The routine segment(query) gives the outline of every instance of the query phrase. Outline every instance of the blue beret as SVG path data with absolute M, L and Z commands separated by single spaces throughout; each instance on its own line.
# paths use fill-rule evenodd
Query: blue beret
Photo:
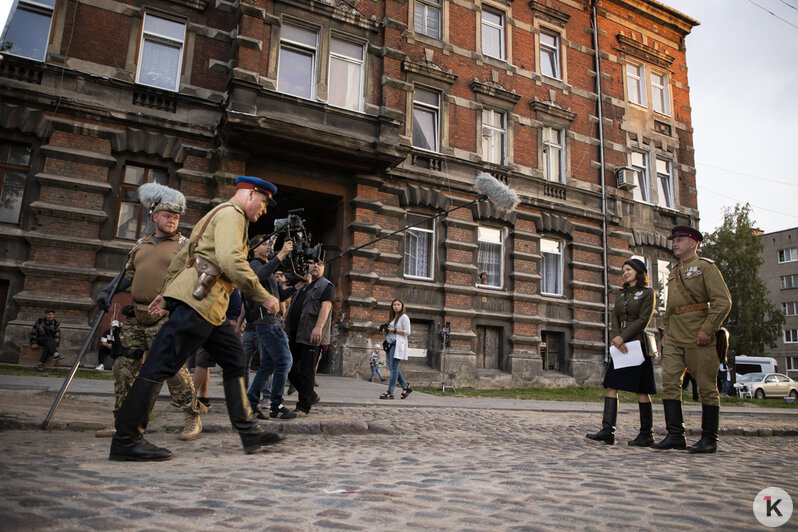
M 683 236 L 689 237 L 697 242 L 701 242 L 703 238 L 702 234 L 697 230 L 691 227 L 679 225 L 674 227 L 673 226 L 671 238 Z
M 238 176 L 235 182 L 236 188 L 243 189 L 252 189 L 266 195 L 270 205 L 277 205 L 273 198 L 273 197 L 277 192 L 277 187 L 273 184 L 257 177 L 249 176 Z

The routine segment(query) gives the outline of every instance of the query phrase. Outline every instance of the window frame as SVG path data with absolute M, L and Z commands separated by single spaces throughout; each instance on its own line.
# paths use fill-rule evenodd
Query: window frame
M 359 112 L 363 111 L 365 103 L 365 88 L 366 66 L 367 50 L 366 43 L 339 32 L 332 31 L 330 35 L 329 46 L 329 54 L 327 68 L 327 79 L 328 91 L 327 102 L 332 106 Z M 334 58 L 341 61 L 359 65 L 359 74 L 358 99 L 356 108 L 339 105 L 330 102 L 330 93 L 332 93 L 332 66 Z M 359 61 L 356 61 L 352 58 L 333 51 L 333 41 L 336 40 L 354 45 L 359 46 L 361 50 L 361 57 Z
M 625 66 L 625 73 L 624 77 L 626 82 L 627 98 L 628 102 L 641 107 L 648 108 L 646 74 L 646 66 L 645 64 L 632 61 L 628 61 Z M 632 85 L 630 78 L 634 80 L 638 88 L 636 95 L 641 101 L 634 101 L 632 98 Z M 629 66 L 636 68 L 637 73 L 633 74 L 629 72 Z
M 562 81 L 563 77 L 562 55 L 561 51 L 562 47 L 562 37 L 561 33 L 547 28 L 540 28 L 538 39 L 538 44 L 539 48 L 537 56 L 539 67 L 539 73 L 546 78 Z M 544 57 L 544 53 L 551 54 L 546 58 L 552 57 L 555 70 L 552 76 L 543 72 Z M 544 42 L 542 38 L 543 34 L 554 38 L 554 46 Z M 553 62 L 549 59 L 548 63 Z
M 648 152 L 637 150 L 631 150 L 629 158 L 629 165 L 635 172 L 637 182 L 637 186 L 633 191 L 633 200 L 643 203 L 651 204 L 651 190 L 649 162 L 649 156 Z M 635 163 L 634 159 L 634 155 L 639 155 L 643 157 L 643 164 L 641 165 Z
M 486 56 L 502 61 L 507 61 L 507 51 L 506 12 L 496 9 L 483 7 L 480 13 L 481 53 Z M 498 30 L 499 36 L 499 56 L 493 55 L 485 51 L 486 35 L 486 26 L 491 29 Z M 490 21 L 485 21 L 485 12 L 499 18 L 500 24 L 498 25 Z
M 33 0 L 19 0 L 18 4 L 13 13 L 9 13 L 6 23 L 8 30 L 5 35 L 6 39 L 1 44 L 6 43 L 15 17 L 20 9 L 29 13 L 49 16 L 49 22 L 43 46 L 43 52 L 40 57 L 33 57 L 29 55 L 24 55 L 13 52 L 13 48 L 1 51 L 2 53 L 18 57 L 22 57 L 39 62 L 44 62 L 47 56 L 47 53 L 53 29 L 53 23 L 55 16 L 56 0 L 53 0 L 52 6 Z M 0 34 L 4 28 L 0 27 Z
M 564 280 L 565 245 L 562 239 L 547 238 L 541 237 L 540 242 L 541 268 L 540 267 L 541 277 L 541 282 L 540 291 L 542 295 L 561 297 L 565 297 Z M 559 292 L 548 291 L 546 258 L 545 255 L 550 255 L 559 257 L 557 264 L 557 275 Z M 554 253 L 546 251 L 544 251 L 544 241 L 555 243 L 558 247 L 558 251 Z
M 505 111 L 489 107 L 483 107 L 481 115 L 481 147 L 483 160 L 489 163 L 499 165 L 506 166 L 508 162 L 508 141 L 507 114 Z M 500 138 L 500 148 L 499 161 L 492 160 L 493 151 L 486 148 L 487 137 L 495 137 L 497 131 Z M 498 127 L 492 124 L 486 124 L 485 117 L 486 112 L 493 116 L 498 116 L 500 124 Z M 486 130 L 491 134 L 486 136 Z
M 650 68 L 649 71 L 649 81 L 651 89 L 651 107 L 654 112 L 662 115 L 670 117 L 672 113 L 670 98 L 670 76 L 665 72 Z M 654 80 L 655 76 L 662 78 L 662 84 L 657 84 Z M 657 109 L 658 102 L 662 105 L 662 109 Z
M 427 86 L 416 85 L 413 87 L 411 115 L 412 116 L 411 133 L 411 143 L 414 148 L 417 149 L 440 154 L 441 136 L 442 92 Z M 433 112 L 434 117 L 433 126 L 435 129 L 433 137 L 436 144 L 431 148 L 427 148 L 416 144 L 415 128 L 417 123 L 416 116 L 417 107 L 420 111 Z M 424 92 L 435 95 L 437 100 L 437 104 L 433 105 L 416 99 L 418 92 Z
M 443 0 L 438 0 L 436 4 L 435 0 L 414 0 L 413 19 L 413 28 L 414 32 L 436 40 L 442 40 L 443 36 Z M 437 10 L 439 19 L 438 36 L 432 35 L 424 30 L 428 30 L 429 26 L 427 22 L 429 18 L 428 13 L 433 10 Z M 424 28 L 420 31 L 416 24 L 416 17 L 418 12 L 419 6 L 423 7 Z
M 789 344 L 798 343 L 798 329 L 783 329 L 783 344 Z
M 658 299 L 659 297 L 658 308 L 663 312 L 666 308 L 668 293 L 668 286 L 667 279 L 671 269 L 667 267 L 670 265 L 670 261 L 659 259 L 657 259 L 657 280 L 658 284 L 657 289 Z
M 505 263 L 506 237 L 506 232 L 504 228 L 500 228 L 487 226 L 479 226 L 477 230 L 477 279 L 476 286 L 483 288 L 500 289 L 504 289 Z M 498 272 L 492 272 L 489 268 L 482 266 L 487 263 L 479 261 L 482 256 L 482 244 L 493 246 L 498 246 L 498 255 L 499 259 L 498 268 Z M 499 284 L 491 284 L 490 282 L 482 283 L 479 282 L 479 275 L 482 271 L 486 272 L 489 278 L 493 275 L 498 278 Z M 494 233 L 498 235 L 498 243 L 483 237 L 482 234 L 488 232 Z
M 9 172 L 19 173 L 23 175 L 22 192 L 19 198 L 18 208 L 16 214 L 16 221 L 4 221 L 0 220 L 0 224 L 19 225 L 24 205 L 25 194 L 30 173 L 31 163 L 33 156 L 33 147 L 29 143 L 9 141 L 5 139 L 0 139 L 0 200 L 5 199 L 6 187 L 6 179 Z M 27 166 L 19 164 L 14 164 L 9 161 L 12 146 L 24 147 L 27 151 Z
M 277 46 L 277 67 L 275 87 L 278 92 L 288 95 L 308 100 L 317 100 L 317 86 L 321 38 L 321 28 L 302 23 L 292 19 L 283 21 L 281 26 L 280 37 Z M 280 81 L 282 77 L 280 73 L 284 65 L 283 52 L 284 49 L 300 55 L 309 55 L 311 58 L 311 63 L 309 75 L 309 95 L 307 96 L 290 92 L 280 88 Z M 312 47 L 308 44 L 293 40 L 285 36 L 284 28 L 288 26 L 301 30 L 315 33 L 315 43 Z
M 420 224 L 414 227 L 408 228 L 405 232 L 403 259 L 404 264 L 403 271 L 404 278 L 422 280 L 434 280 L 435 274 L 435 262 L 436 256 L 435 252 L 436 244 L 436 217 L 421 214 L 408 212 L 406 216 L 406 225 L 411 225 L 418 222 L 422 219 L 432 223 L 432 229 L 429 229 Z M 421 276 L 416 274 L 408 273 L 408 262 L 407 258 L 408 254 L 408 237 L 412 234 L 418 233 L 424 233 L 429 238 L 429 248 L 427 251 L 427 265 L 428 276 Z M 418 246 L 416 249 L 416 256 L 418 256 Z
M 153 182 L 168 186 L 170 177 L 170 173 L 169 168 L 129 161 L 124 164 L 121 170 L 121 174 L 119 184 L 119 193 L 117 205 L 116 221 L 114 227 L 114 238 L 127 241 L 136 241 L 147 234 L 145 232 L 152 223 L 148 216 L 147 207 L 141 204 L 138 198 L 138 188 L 143 184 Z M 134 208 L 138 208 L 136 235 L 134 239 L 119 235 L 120 229 L 121 217 L 124 204 L 133 204 Z M 125 183 L 125 179 L 128 168 L 139 168 L 145 170 L 140 184 Z M 152 171 L 159 171 L 163 172 L 164 178 L 163 183 L 156 180 L 149 180 L 149 176 Z M 127 193 L 133 193 L 130 200 L 126 199 Z
M 558 128 L 553 126 L 545 125 L 541 129 L 541 136 L 543 164 L 543 173 L 544 179 L 551 182 L 564 184 L 566 181 L 566 164 L 565 160 L 566 144 L 566 130 L 563 128 Z M 559 169 L 559 180 L 552 179 L 551 173 L 552 161 L 552 150 L 558 151 L 559 155 L 556 162 Z M 554 143 L 549 139 L 547 139 L 547 131 L 551 131 L 556 133 L 557 141 L 559 144 Z
M 798 261 L 798 248 L 785 248 L 777 251 L 777 259 L 779 264 L 791 262 Z
M 159 13 L 145 12 L 142 20 L 137 63 L 136 74 L 136 84 L 172 92 L 179 92 L 183 67 L 187 30 L 187 25 L 186 21 L 181 19 L 165 16 Z M 175 74 L 175 85 L 171 88 L 147 83 L 142 81 L 142 71 L 145 47 L 146 42 L 158 44 L 162 46 L 174 48 L 177 41 L 173 38 L 146 30 L 146 21 L 150 17 L 181 25 L 183 26 L 183 39 L 179 42 L 178 53 L 178 62 Z
M 785 316 L 798 316 L 798 301 L 791 301 L 787 302 L 782 302 L 782 310 Z
M 779 286 L 781 290 L 794 288 L 798 287 L 798 274 L 791 274 L 787 275 L 780 276 L 779 281 Z
M 656 155 L 655 160 L 655 169 L 657 180 L 657 205 L 669 209 L 675 209 L 676 202 L 675 193 L 673 169 L 673 161 Z M 666 163 L 667 173 L 659 171 L 659 162 Z M 663 184 L 667 182 L 667 190 Z M 663 192 L 666 196 L 663 202 Z

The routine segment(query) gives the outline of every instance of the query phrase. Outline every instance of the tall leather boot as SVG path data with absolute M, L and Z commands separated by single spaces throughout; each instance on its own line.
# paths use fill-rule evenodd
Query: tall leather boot
M 685 432 L 682 410 L 682 405 L 680 400 L 663 400 L 663 404 L 668 435 L 661 441 L 652 445 L 651 448 L 662 450 L 675 449 L 684 450 L 686 447 Z
M 702 404 L 702 436 L 700 440 L 686 450 L 692 453 L 715 453 L 717 448 L 718 433 L 719 427 L 719 406 L 713 405 L 706 405 Z
M 604 407 L 602 423 L 602 428 L 599 432 L 585 435 L 586 437 L 592 440 L 601 441 L 612 446 L 615 442 L 615 427 L 617 419 L 618 405 L 618 398 L 605 397 L 604 402 Z
M 652 404 L 650 402 L 646 403 L 638 402 L 640 419 L 640 429 L 639 433 L 635 439 L 628 442 L 628 446 L 637 446 L 646 447 L 650 446 L 654 443 L 653 432 L 652 428 L 653 424 Z
M 285 438 L 277 433 L 267 431 L 255 422 L 255 418 L 251 409 L 249 400 L 246 395 L 243 377 L 225 379 L 223 383 L 227 408 L 230 419 L 234 428 L 240 435 L 245 452 L 249 454 L 256 452 L 263 447 L 278 443 Z
M 172 453 L 167 449 L 158 447 L 150 443 L 143 438 L 148 422 L 151 411 L 156 401 L 162 386 L 162 382 L 136 378 L 130 390 L 117 415 L 115 426 L 116 432 L 112 440 L 109 459 L 116 461 L 161 461 L 171 459 Z

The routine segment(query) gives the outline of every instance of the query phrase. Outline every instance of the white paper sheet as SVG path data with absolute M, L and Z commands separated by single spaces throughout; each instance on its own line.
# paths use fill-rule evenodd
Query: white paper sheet
M 640 341 L 625 342 L 628 352 L 625 354 L 621 353 L 618 349 L 613 346 L 610 346 L 610 352 L 613 362 L 614 368 L 619 369 L 627 367 L 638 366 L 642 364 L 644 360 L 644 357 Z

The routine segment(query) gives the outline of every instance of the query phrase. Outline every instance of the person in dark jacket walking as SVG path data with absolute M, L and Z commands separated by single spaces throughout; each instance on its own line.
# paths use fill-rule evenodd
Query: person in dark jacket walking
M 623 288 L 616 296 L 612 317 L 611 344 L 622 353 L 628 353 L 627 342 L 639 340 L 644 351 L 643 364 L 616 369 L 612 360 L 607 369 L 603 384 L 606 390 L 605 395 L 602 428 L 599 432 L 585 435 L 590 439 L 603 442 L 611 445 L 615 443 L 615 429 L 618 407 L 618 390 L 637 392 L 641 426 L 638 436 L 627 444 L 634 446 L 649 446 L 654 443 L 652 427 L 652 408 L 650 394 L 656 393 L 656 389 L 651 354 L 646 352 L 647 344 L 644 333 L 653 315 L 656 297 L 654 291 L 649 285 L 646 266 L 642 261 L 633 258 L 625 262 L 622 267 Z
M 32 347 L 42 347 L 42 353 L 37 370 L 42 372 L 48 357 L 52 356 L 54 360 L 58 360 L 61 356 L 58 350 L 61 338 L 60 333 L 60 324 L 55 318 L 55 311 L 47 309 L 43 318 L 38 318 L 33 326 L 29 336 L 29 342 Z

